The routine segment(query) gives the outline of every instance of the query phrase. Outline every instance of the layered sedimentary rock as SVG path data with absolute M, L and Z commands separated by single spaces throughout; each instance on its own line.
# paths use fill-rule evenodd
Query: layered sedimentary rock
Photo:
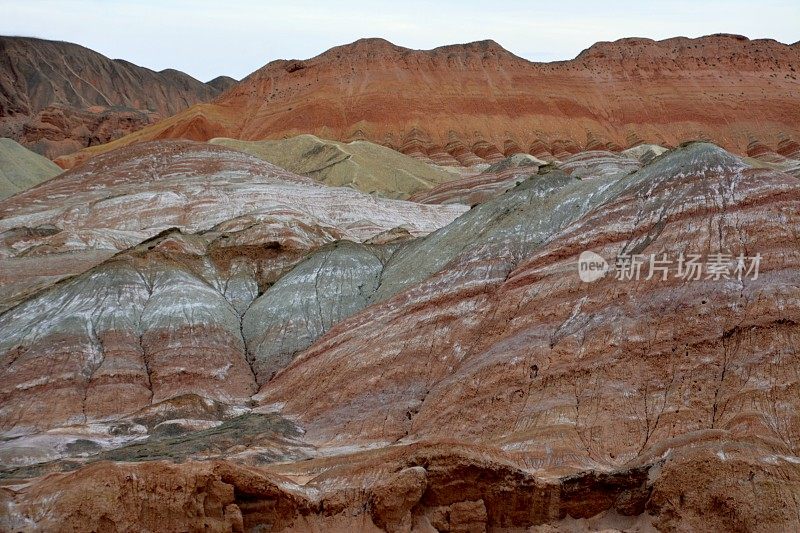
M 259 383 L 266 382 L 290 362 L 295 354 L 306 348 L 337 323 L 366 306 L 378 286 L 383 264 L 379 253 L 367 246 L 344 241 L 319 251 L 282 277 L 251 305 L 242 319 L 242 334 L 248 343 L 248 351 L 256 378 Z
M 769 506 L 752 507 L 749 497 L 733 489 L 751 476 L 766 483 L 776 467 L 793 482 L 776 484 L 768 499 L 779 508 L 797 490 L 797 423 L 791 349 L 785 349 L 797 327 L 798 301 L 794 243 L 800 182 L 788 174 L 752 168 L 716 147 L 700 144 L 683 148 L 626 177 L 565 181 L 542 195 L 516 190 L 478 207 L 443 230 L 402 250 L 386 266 L 374 305 L 337 326 L 261 389 L 259 399 L 297 417 L 312 442 L 407 442 L 453 438 L 493 445 L 539 473 L 587 469 L 606 470 L 665 461 L 662 471 L 684 480 L 656 481 L 670 488 L 654 489 L 647 504 L 662 527 L 681 519 L 682 510 L 661 514 L 657 506 L 682 507 L 660 491 L 698 491 L 682 483 L 716 483 L 717 497 L 704 492 L 704 506 L 719 498 L 738 513 L 729 519 L 719 516 L 719 528 L 754 526 L 753 515 L 769 515 Z M 762 254 L 759 278 L 676 280 L 674 271 L 664 280 L 619 281 L 612 274 L 588 285 L 579 279 L 575 260 L 586 249 L 612 260 L 619 252 L 666 254 Z M 431 273 L 412 266 L 437 259 Z M 723 468 L 729 477 L 723 483 L 712 469 Z M 484 234 L 472 231 L 491 223 Z M 681 469 L 696 469 L 682 478 Z M 797 520 L 784 513 L 778 520 Z
M 774 151 L 760 142 L 756 141 L 752 141 L 748 146 L 747 155 L 749 156 L 751 164 L 759 165 L 768 168 L 772 168 L 790 173 L 800 178 L 800 153 L 794 148 L 797 144 L 784 138 L 778 146 L 778 150 Z
M 570 156 L 558 165 L 559 169 L 572 176 L 581 179 L 593 179 L 599 177 L 620 177 L 632 173 L 641 168 L 639 160 L 625 154 L 616 154 L 606 151 L 593 150 Z M 644 152 L 642 156 L 647 157 L 648 152 Z
M 20 237 L 5 248 L 13 260 L 38 251 L 40 262 L 78 245 L 76 239 L 54 240 L 65 221 L 136 233 L 133 245 L 118 240 L 115 257 L 61 283 L 43 288 L 0 316 L 3 362 L 2 426 L 4 528 L 55 529 L 141 528 L 246 530 L 275 529 L 459 531 L 542 526 L 560 529 L 798 529 L 795 496 L 800 490 L 798 394 L 793 343 L 800 315 L 798 177 L 698 142 L 652 157 L 653 147 L 624 155 L 598 150 L 566 157 L 557 165 L 538 165 L 505 192 L 496 190 L 472 208 L 380 200 L 348 189 L 330 189 L 233 150 L 193 142 L 131 147 L 116 162 L 108 155 L 0 204 L 0 223 Z M 608 261 L 609 272 L 584 282 L 577 263 L 586 250 Z M 679 256 L 701 255 L 705 270 L 696 278 L 678 273 Z M 642 262 L 639 278 L 614 269 L 619 254 Z M 759 275 L 735 270 L 758 255 Z M 649 274 L 651 253 L 666 268 Z M 45 410 L 47 398 L 58 398 L 58 409 Z M 136 199 L 148 191 L 149 211 Z
M 312 178 L 329 186 L 347 186 L 365 192 L 393 198 L 405 198 L 414 193 L 425 190 L 456 178 L 457 174 L 425 163 L 391 149 L 365 141 L 356 141 L 345 143 L 320 139 L 312 135 L 301 135 L 291 138 L 272 141 L 239 141 L 232 139 L 212 139 L 211 143 L 225 146 L 254 155 L 289 171 Z
M 566 157 L 564 161 L 545 162 L 527 154 L 515 154 L 485 168 L 479 165 L 460 172 L 464 177 L 450 181 L 435 188 L 412 195 L 410 199 L 417 202 L 447 204 L 455 203 L 474 205 L 485 202 L 502 194 L 514 187 L 522 184 L 539 173 L 548 173 L 556 169 L 562 173 L 578 179 L 592 179 L 600 177 L 620 177 L 640 169 L 643 162 L 651 161 L 666 150 L 660 147 L 641 145 L 618 154 L 599 150 L 587 151 Z
M 516 154 L 506 158 L 487 167 L 479 165 L 460 172 L 463 176 L 459 179 L 455 179 L 426 191 L 419 192 L 411 196 L 410 200 L 422 203 L 460 203 L 468 205 L 476 205 L 501 194 L 533 175 L 537 174 L 540 167 L 548 165 L 548 163 L 526 154 Z
M 541 159 L 563 159 L 582 150 L 618 150 L 645 142 L 674 147 L 686 140 L 708 139 L 743 156 L 753 138 L 774 150 L 784 138 L 794 143 L 800 136 L 797 100 L 800 48 L 770 40 L 754 40 L 732 35 L 715 35 L 693 39 L 680 37 L 659 41 L 631 39 L 595 44 L 570 61 L 533 63 L 513 55 L 492 40 L 426 50 L 409 50 L 379 39 L 367 39 L 335 48 L 309 60 L 275 61 L 255 72 L 211 104 L 195 107 L 111 144 L 60 160 L 65 167 L 113 147 L 149 139 L 182 137 L 197 140 L 225 137 L 247 140 L 292 136 L 305 133 L 342 141 L 366 139 L 439 164 L 495 162 L 514 153 L 529 153 Z
M 190 234 L 213 229 L 230 235 L 221 245 L 268 246 L 272 243 L 300 247 L 343 239 L 361 241 L 402 225 L 415 236 L 429 232 L 446 223 L 465 209 L 461 207 L 436 208 L 374 198 L 346 188 L 325 188 L 312 179 L 296 175 L 249 155 L 219 146 L 183 141 L 141 144 L 96 159 L 39 187 L 22 193 L 0 204 L 0 230 L 3 240 L 0 275 L 3 282 L 0 304 L 4 309 L 28 293 L 69 275 L 81 272 L 118 253 L 173 227 Z
M 46 158 L 28 150 L 11 139 L 0 138 L 0 200 L 41 183 L 61 173 L 62 169 Z
M 516 154 L 490 166 L 478 165 L 457 169 L 460 177 L 426 191 L 422 191 L 411 196 L 410 200 L 423 203 L 429 203 L 477 205 L 493 198 L 522 183 L 537 173 L 548 173 L 555 169 L 580 179 L 592 179 L 602 176 L 620 177 L 633 172 L 650 163 L 670 150 L 657 145 L 642 144 L 616 153 L 600 150 L 587 151 L 568 156 L 562 161 L 554 160 L 546 162 L 524 154 Z M 775 169 L 800 177 L 800 160 L 795 153 L 787 150 L 788 156 L 782 156 L 768 150 L 760 151 L 750 149 L 751 155 L 743 160 L 753 167 Z
M 631 157 L 638 159 L 641 163 L 645 164 L 650 162 L 657 157 L 668 151 L 668 149 L 659 145 L 645 144 L 640 144 L 622 151 L 622 154 Z
M 225 148 L 190 142 L 164 142 L 139 145 L 122 153 L 110 154 L 0 204 L 4 246 L 1 272 L 3 280 L 2 351 L 8 356 L 4 370 L 0 423 L 5 430 L 79 423 L 130 412 L 175 396 L 193 394 L 230 404 L 245 404 L 256 389 L 242 334 L 242 316 L 253 301 L 314 249 L 334 241 L 363 241 L 402 226 L 409 236 L 425 234 L 449 222 L 465 208 L 428 206 L 377 199 L 348 189 L 324 187 L 248 155 Z M 338 310 L 319 327 L 318 337 L 347 312 Z M 37 375 L 51 375 L 44 383 Z
M 27 147 L 50 158 L 73 152 L 85 147 L 106 143 L 181 111 L 192 105 L 209 100 L 231 86 L 231 80 L 221 77 L 206 85 L 184 73 L 171 69 L 155 72 L 122 60 L 113 60 L 77 44 L 22 37 L 0 37 L 0 136 L 12 138 Z

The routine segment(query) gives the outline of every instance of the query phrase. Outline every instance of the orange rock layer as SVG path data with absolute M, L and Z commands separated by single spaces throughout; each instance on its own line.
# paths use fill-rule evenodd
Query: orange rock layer
M 563 159 L 584 149 L 613 151 L 644 142 L 673 146 L 686 140 L 707 139 L 742 155 L 754 140 L 776 150 L 791 148 L 800 131 L 800 108 L 797 104 L 800 46 L 730 35 L 715 35 L 694 39 L 680 37 L 659 41 L 635 38 L 596 44 L 568 62 L 534 63 L 515 56 L 491 40 L 424 51 L 405 49 L 380 39 L 366 39 L 333 49 L 306 61 L 272 61 L 212 103 L 200 105 L 116 141 L 59 159 L 61 166 L 70 167 L 96 153 L 143 140 L 174 138 L 205 140 L 220 136 L 251 140 L 309 133 L 336 140 L 367 139 L 440 164 L 469 165 L 523 152 L 545 159 Z

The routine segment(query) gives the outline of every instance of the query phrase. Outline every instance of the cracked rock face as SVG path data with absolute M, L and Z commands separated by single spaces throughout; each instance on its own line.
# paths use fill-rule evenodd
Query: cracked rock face
M 624 156 L 594 149 L 542 166 L 511 187 L 494 189 L 472 208 L 381 200 L 347 189 L 328 188 L 236 151 L 197 143 L 155 143 L 108 155 L 0 204 L 4 262 L 36 266 L 37 281 L 11 285 L 0 320 L 2 463 L 2 528 L 75 529 L 147 528 L 240 530 L 471 531 L 541 527 L 559 530 L 797 530 L 796 496 L 800 493 L 800 425 L 794 342 L 800 317 L 799 178 L 702 142 L 660 153 L 652 146 Z M 618 279 L 614 270 L 590 282 L 581 281 L 577 261 L 588 250 L 614 265 L 617 255 L 761 254 L 759 276 L 682 279 L 671 269 L 665 278 Z M 89 260 L 83 253 L 104 247 L 112 255 Z M 522 162 L 507 161 L 489 171 L 498 175 Z

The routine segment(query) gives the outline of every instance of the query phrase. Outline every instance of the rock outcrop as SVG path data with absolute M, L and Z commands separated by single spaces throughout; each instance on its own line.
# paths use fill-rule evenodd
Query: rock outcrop
M 0 138 L 0 200 L 32 187 L 61 173 L 62 169 L 46 158 L 28 150 L 11 139 Z
M 206 85 L 186 74 L 173 69 L 155 72 L 123 60 L 113 60 L 77 44 L 22 37 L 0 37 L 0 136 L 10 137 L 32 150 L 51 158 L 74 152 L 82 148 L 106 143 L 181 111 L 192 105 L 209 100 L 231 87 L 233 80 L 221 76 Z
M 232 139 L 211 139 L 211 143 L 225 146 L 248 153 L 295 173 L 313 178 L 327 185 L 351 187 L 360 191 L 387 197 L 404 199 L 413 194 L 455 179 L 459 175 L 425 163 L 391 149 L 365 141 L 355 141 L 348 143 L 324 140 L 311 135 L 300 135 L 292 138 L 272 141 L 239 141 Z
M 789 174 L 750 168 L 744 162 L 711 145 L 697 144 L 675 151 L 630 176 L 586 180 L 544 175 L 531 181 L 531 188 L 517 190 L 478 206 L 442 230 L 397 252 L 384 270 L 373 306 L 338 325 L 261 390 L 265 402 L 286 401 L 284 412 L 300 414 L 310 436 L 322 439 L 412 439 L 456 436 L 483 441 L 500 434 L 505 447 L 525 449 L 519 455 L 546 467 L 618 465 L 642 455 L 655 442 L 694 432 L 722 429 L 756 437 L 777 421 L 767 396 L 782 405 L 790 400 L 784 375 L 769 366 L 796 322 L 792 263 L 798 255 L 778 243 L 791 243 L 799 182 Z M 588 285 L 577 276 L 577 254 L 590 249 L 611 260 L 619 253 L 694 254 L 702 254 L 762 254 L 761 273 L 756 280 L 704 279 L 692 282 L 676 279 L 623 282 L 610 276 Z M 567 439 L 547 431 L 548 419 L 560 426 L 568 416 L 575 444 L 559 451 Z M 377 368 L 384 378 L 356 385 L 347 368 L 361 375 L 375 375 Z M 350 408 L 375 402 L 385 407 L 378 412 Z M 312 376 L 326 377 L 311 388 L 304 382 Z M 758 216 L 767 204 L 771 213 L 768 220 Z M 375 331 L 375 353 L 364 350 L 370 343 Z M 359 359 L 349 357 L 357 342 Z M 580 412 L 587 401 L 591 412 Z
M 251 75 L 211 104 L 196 107 L 112 143 L 60 161 L 65 168 L 105 150 L 143 140 L 178 137 L 204 141 L 215 137 L 257 140 L 309 133 L 325 138 L 346 141 L 365 139 L 441 164 L 492 163 L 515 153 L 528 153 L 542 159 L 563 159 L 583 150 L 618 150 L 645 142 L 674 147 L 687 140 L 710 140 L 742 156 L 754 139 L 775 150 L 784 137 L 795 143 L 800 136 L 797 100 L 800 47 L 763 39 L 753 40 L 733 35 L 714 35 L 692 39 L 680 37 L 665 40 L 631 39 L 595 44 L 572 60 L 549 63 L 533 63 L 513 55 L 491 40 L 424 51 L 403 48 L 380 39 L 366 39 L 332 49 L 306 61 L 274 61 Z

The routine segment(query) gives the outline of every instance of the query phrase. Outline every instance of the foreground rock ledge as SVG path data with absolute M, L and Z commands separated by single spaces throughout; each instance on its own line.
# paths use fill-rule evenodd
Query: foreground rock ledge
M 0 498 L 4 511 L 0 524 L 3 530 L 80 531 L 272 531 L 293 530 L 340 531 L 476 531 L 532 528 L 583 530 L 601 529 L 790 530 L 798 525 L 793 496 L 800 488 L 800 470 L 796 464 L 776 458 L 773 464 L 755 461 L 747 449 L 716 438 L 696 442 L 693 450 L 671 453 L 648 463 L 608 472 L 582 472 L 565 476 L 541 478 L 523 470 L 495 451 L 451 443 L 407 445 L 347 456 L 308 461 L 298 465 L 258 469 L 220 460 L 174 464 L 165 462 L 125 463 L 100 462 L 66 474 L 57 474 L 0 489 Z M 302 485 L 292 480 L 302 478 L 306 473 L 325 471 Z M 713 453 L 714 448 L 729 446 L 727 454 Z

